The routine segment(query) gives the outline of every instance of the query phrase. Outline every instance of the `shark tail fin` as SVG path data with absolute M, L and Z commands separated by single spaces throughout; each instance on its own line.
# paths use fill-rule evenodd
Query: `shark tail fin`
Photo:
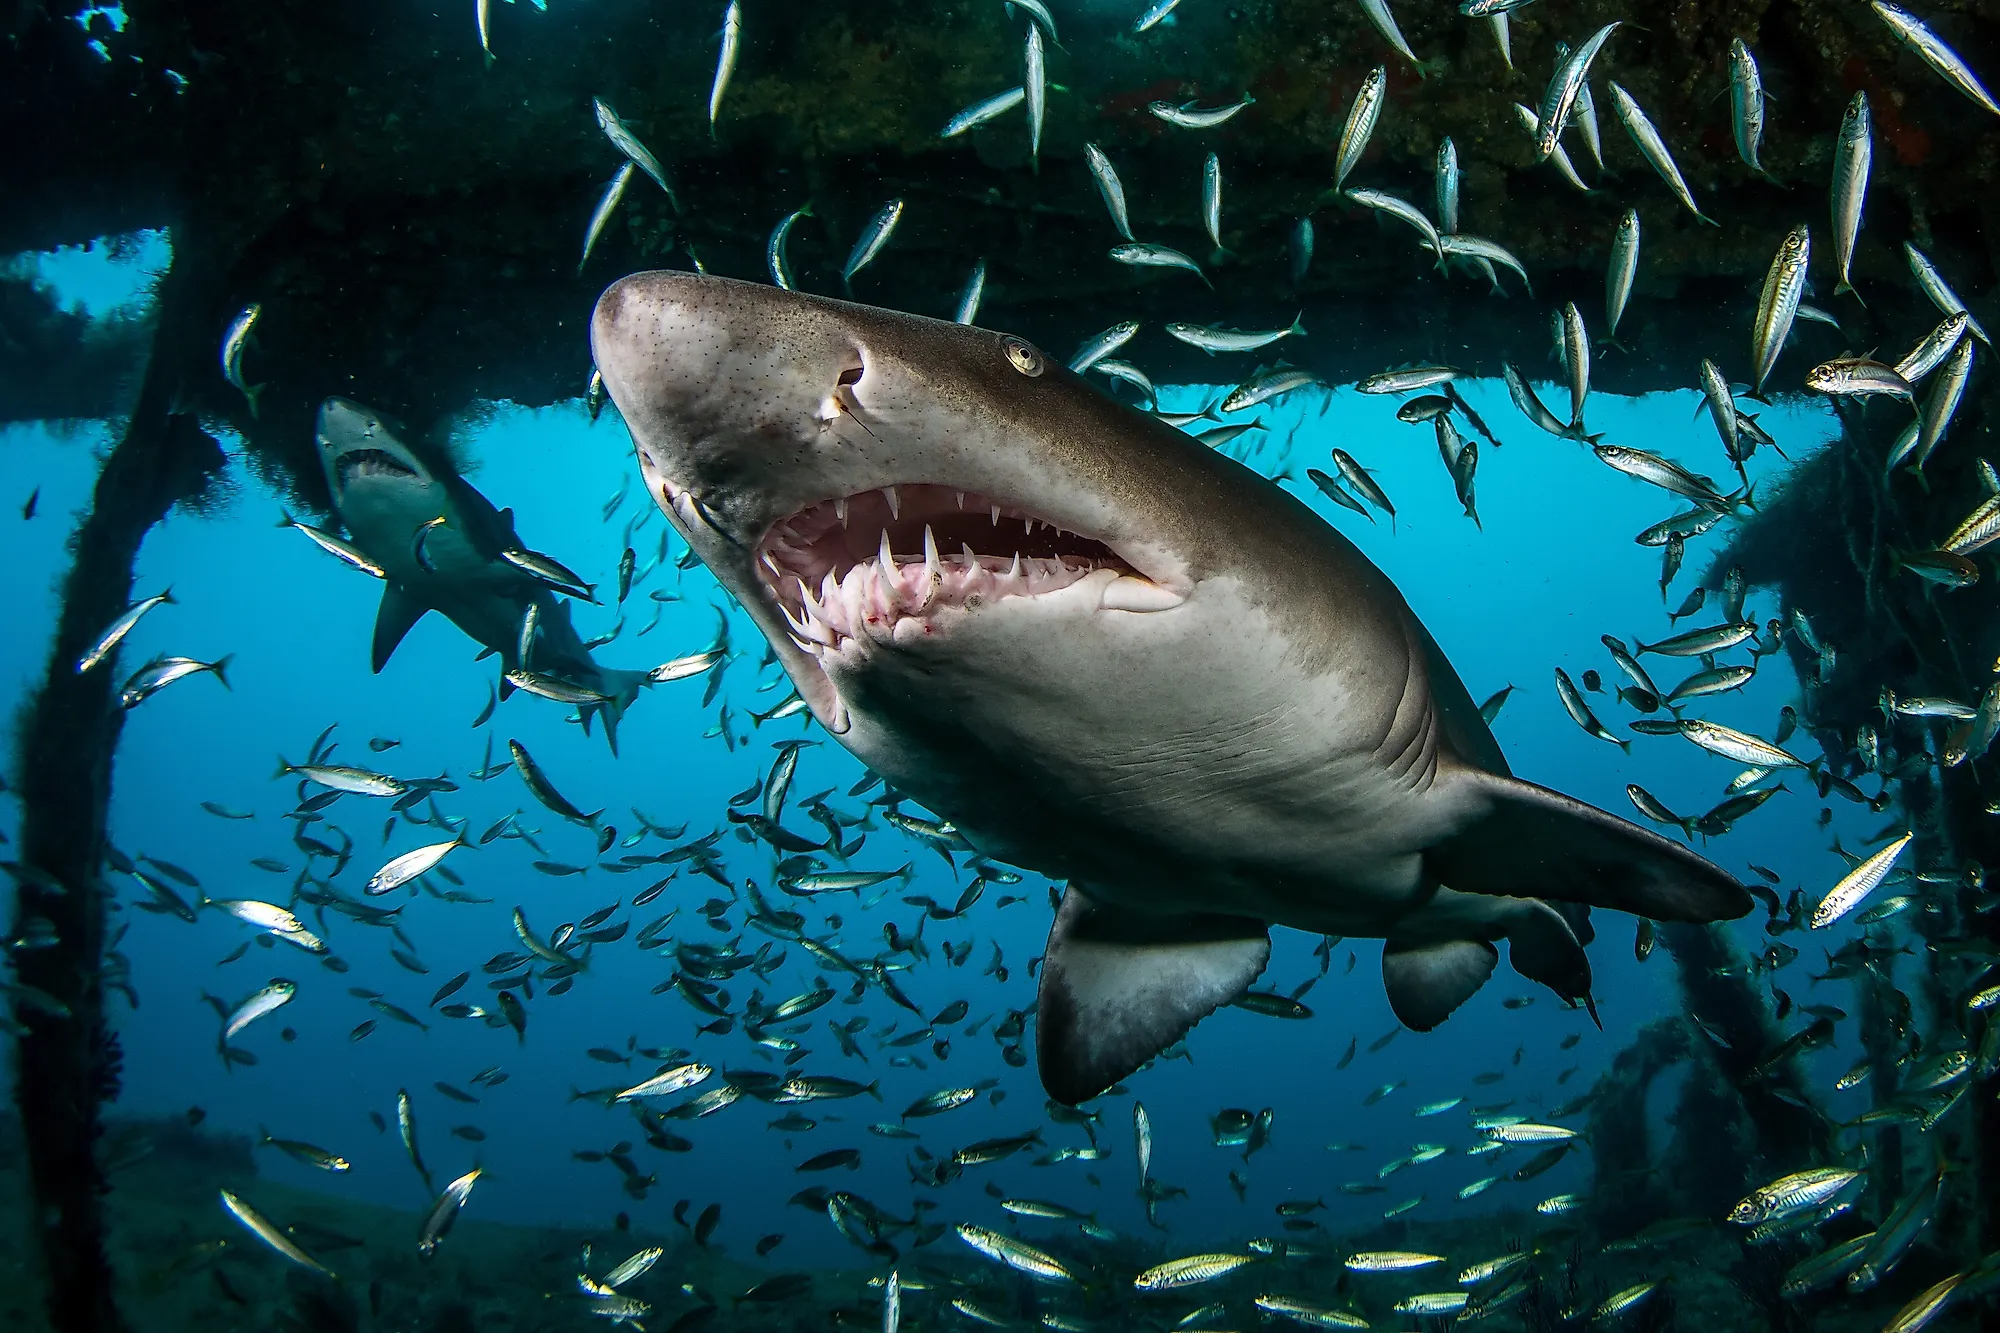
M 1222 915 L 1138 916 L 1099 905 L 1073 886 L 1067 890 L 1051 930 L 1042 968 L 1037 1005 L 1037 1060 L 1044 1087 L 1058 1101 L 1073 1105 L 1099 1094 L 1182 1037 L 1198 1020 L 1242 994 L 1267 965 L 1271 949 L 1267 928 L 1258 920 Z
M 1753 902 L 1739 881 L 1688 848 L 1571 798 L 1524 781 L 1466 767 L 1454 778 L 1471 786 L 1486 812 L 1453 837 L 1426 852 L 1426 865 L 1441 883 L 1460 892 L 1544 900 L 1614 909 L 1661 921 L 1704 923 L 1745 916 Z

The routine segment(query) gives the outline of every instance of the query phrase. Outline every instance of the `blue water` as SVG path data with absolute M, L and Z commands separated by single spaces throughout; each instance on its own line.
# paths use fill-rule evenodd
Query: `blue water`
M 1080 1130 L 1047 1123 L 1033 1066 L 1009 1068 L 989 1033 L 953 1036 L 947 1061 L 922 1044 L 844 1061 L 825 1024 L 858 1011 L 838 1002 L 814 1015 L 801 1070 L 880 1081 L 881 1097 L 772 1108 L 747 1098 L 712 1118 L 673 1126 L 696 1144 L 686 1155 L 637 1154 L 661 1181 L 644 1202 L 622 1193 L 614 1169 L 570 1156 L 638 1137 L 625 1112 L 569 1099 L 568 1090 L 637 1082 L 654 1066 L 598 1063 L 587 1048 L 682 1047 L 720 1068 L 780 1067 L 736 1033 L 695 1037 L 698 1016 L 674 995 L 652 995 L 672 961 L 624 942 L 598 947 L 570 993 L 533 1002 L 526 1037 L 427 1010 L 437 985 L 468 968 L 474 979 L 455 999 L 491 1005 L 482 962 L 517 947 L 509 913 L 518 904 L 539 932 L 632 896 L 656 874 L 545 876 L 522 842 L 501 840 L 447 861 L 482 906 L 402 894 L 401 930 L 429 971 L 415 976 L 388 957 L 393 936 L 329 915 L 326 929 L 346 976 L 282 945 L 217 965 L 252 933 L 233 919 L 119 913 L 140 1007 L 113 1002 L 127 1058 L 120 1114 L 207 1112 L 209 1128 L 308 1140 L 351 1158 L 353 1171 L 335 1178 L 264 1151 L 260 1170 L 275 1180 L 414 1209 L 429 1201 L 393 1132 L 397 1088 L 413 1093 L 427 1159 L 439 1181 L 485 1165 L 472 1213 L 495 1220 L 602 1223 L 618 1210 L 659 1229 L 676 1199 L 725 1202 L 718 1241 L 745 1255 L 758 1235 L 787 1233 L 773 1265 L 857 1262 L 825 1219 L 784 1204 L 807 1184 L 855 1191 L 904 1216 L 913 1195 L 938 1199 L 938 1220 L 1006 1221 L 986 1187 L 1071 1204 L 1124 1233 L 1142 1233 L 1129 1102 L 1149 1107 L 1156 1178 L 1189 1189 L 1160 1213 L 1187 1252 L 1277 1233 L 1274 1202 L 1324 1196 L 1328 1227 L 1357 1229 L 1420 1192 L 1412 1221 L 1521 1210 L 1554 1193 L 1588 1190 L 1588 1156 L 1462 1203 L 1458 1188 L 1496 1169 L 1461 1152 L 1478 1141 L 1466 1109 L 1415 1120 L 1417 1105 L 1455 1096 L 1539 1114 L 1579 1094 L 1643 1023 L 1679 1008 L 1668 959 L 1634 960 L 1631 919 L 1601 911 L 1592 956 L 1603 1031 L 1507 969 L 1436 1033 L 1403 1032 L 1373 1055 L 1364 1048 L 1398 1026 L 1382 994 L 1376 941 L 1340 944 L 1300 1023 L 1226 1009 L 1196 1027 L 1182 1060 L 1164 1060 L 1100 1103 L 1104 1160 L 1033 1167 L 1028 1154 L 967 1173 L 939 1193 L 910 1186 L 903 1144 L 863 1132 L 934 1088 L 997 1079 L 996 1097 L 915 1125 L 933 1153 L 1040 1126 L 1050 1145 L 1086 1143 Z M 284 501 L 233 460 L 231 500 L 211 515 L 173 514 L 145 544 L 137 594 L 175 593 L 126 643 L 122 671 L 156 652 L 232 657 L 228 690 L 204 675 L 176 684 L 132 713 L 117 757 L 114 843 L 194 870 L 212 897 L 283 897 L 292 877 L 251 868 L 253 856 L 301 864 L 281 820 L 295 784 L 271 777 L 277 755 L 301 763 L 315 734 L 337 723 L 338 760 L 412 777 L 448 773 L 461 788 L 437 803 L 475 833 L 517 809 L 555 862 L 592 863 L 591 834 L 542 811 L 511 770 L 484 784 L 466 776 L 520 738 L 567 796 L 629 832 L 632 807 L 693 837 L 722 825 L 725 802 L 768 768 L 775 740 L 809 738 L 793 788 L 851 810 L 859 767 L 809 721 L 749 724 L 790 692 L 755 631 L 700 566 L 683 573 L 634 475 L 629 439 L 614 409 L 594 425 L 577 402 L 534 411 L 503 404 L 460 435 L 471 484 L 515 513 L 523 540 L 609 587 L 626 531 L 646 570 L 625 608 L 576 606 L 579 633 L 624 632 L 596 655 L 604 664 L 641 669 L 708 645 L 723 607 L 735 649 L 719 696 L 737 744 L 724 744 L 698 679 L 650 689 L 626 716 L 617 760 L 549 702 L 517 694 L 474 731 L 496 670 L 441 616 L 424 619 L 379 676 L 366 658 L 379 587 L 276 524 Z M 1618 680 L 1598 635 L 1653 640 L 1668 632 L 1657 584 L 1660 554 L 1631 538 L 1681 505 L 1525 423 L 1497 383 L 1473 382 L 1464 392 L 1505 443 L 1481 458 L 1478 530 L 1461 513 L 1427 427 L 1396 422 L 1396 398 L 1306 394 L 1260 410 L 1270 430 L 1248 459 L 1267 473 L 1322 465 L 1335 445 L 1371 466 L 1400 511 L 1392 532 L 1292 484 L 1391 576 L 1479 698 L 1516 686 L 1494 728 L 1517 774 L 1629 816 L 1628 781 L 1691 814 L 1715 804 L 1736 767 L 1675 738 L 1635 737 L 1629 755 L 1578 730 L 1556 700 L 1553 668 Z M 10 428 L 0 554 L 18 596 L 0 651 L 0 700 L 16 704 L 41 673 L 70 527 L 87 499 L 107 427 Z M 973 1020 L 1033 1005 L 1030 968 L 1050 921 L 1046 880 L 1030 874 L 1019 887 L 994 886 L 965 919 L 924 925 L 931 956 L 898 980 L 927 1014 L 965 997 Z M 1815 823 L 1821 802 L 1798 790 L 1763 807 L 1706 851 L 1739 876 L 1756 861 L 1815 896 L 1846 870 Z M 841 895 L 837 939 L 849 954 L 872 952 L 889 921 L 908 932 L 920 914 L 904 893 L 952 901 L 963 884 L 933 852 L 882 826 L 869 834 L 855 868 L 915 867 L 912 882 L 866 912 Z M 1720 475 L 1721 451 L 1693 393 L 1590 400 L 1591 429 Z M 299 982 L 297 1001 L 238 1038 L 259 1064 L 226 1071 L 204 991 L 233 1002 L 276 975 Z M 133 298 L 158 245 L 120 266 L 100 253 L 45 262 L 43 276 L 94 310 Z M 1767 736 L 1799 686 L 1780 655 L 1742 693 L 1709 701 L 1703 716 Z M 328 812 L 358 843 L 351 878 L 440 833 L 403 826 L 382 840 L 386 804 L 344 798 Z M 684 872 L 654 904 L 613 914 L 639 925 L 675 908 L 672 937 L 722 944 L 694 910 L 722 886 Z M 1250 1162 L 1212 1144 L 1207 1118 L 1226 1106 L 1276 1109 L 1273 1142 Z M 1824 407 L 1775 407 L 1761 419 L 1795 461 L 1825 444 L 1836 425 Z M 1318 973 L 1313 937 L 1282 931 L 1264 984 L 1286 991 Z M 1454 1151 L 1387 1178 L 1388 1193 L 1351 1197 L 1336 1191 L 1422 1141 Z M 761 989 L 770 1001 L 808 989 L 820 969 L 797 948 Z M 512 1077 L 467 1107 L 433 1091 L 497 1063 Z M 724 833 L 729 873 L 770 886 L 770 856 Z M 847 1145 L 863 1150 L 860 1171 L 800 1176 L 796 1162 Z M 859 1007 L 879 1033 L 921 1025 L 872 989 Z M 431 1023 L 426 1033 L 379 1015 L 348 988 L 373 988 Z M 1833 830 L 1852 844 L 1880 820 L 1837 801 Z M 1671 603 L 1691 588 L 1721 531 L 1692 546 Z M 1188 384 L 1164 392 L 1163 410 L 1193 410 L 1220 389 Z M 765 1125 L 790 1108 L 820 1120 L 818 1130 L 789 1137 Z M 997 943 L 1012 974 L 1004 986 L 980 974 Z M 1852 1050 L 1812 1055 L 1828 1086 Z M 946 965 L 945 941 L 973 941 L 967 966 Z M 202 800 L 256 813 L 240 823 L 204 813 Z M 1592 702 L 1615 729 L 1628 714 L 1600 694 Z M 1756 917 L 1735 928 L 1747 950 L 1762 947 Z M 39 484 L 40 516 L 24 523 L 18 503 Z M 1408 1085 L 1366 1108 L 1368 1090 L 1399 1079 Z M 1353 1038 L 1365 1049 L 1344 1072 L 1333 1066 Z M 1248 1201 L 1239 1203 L 1224 1173 L 1248 1175 Z M 728 985 L 738 1004 L 758 981 L 748 972 Z M 485 1131 L 482 1144 L 449 1136 L 461 1124 Z M 1752 478 L 1785 465 L 1761 452 Z

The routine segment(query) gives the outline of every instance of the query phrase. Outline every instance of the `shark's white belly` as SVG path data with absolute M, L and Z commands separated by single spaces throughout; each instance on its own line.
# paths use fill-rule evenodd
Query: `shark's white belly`
M 954 821 L 978 847 L 996 857 L 1084 884 L 1096 898 L 1152 913 L 1225 912 L 1316 930 L 1377 935 L 1428 895 L 1419 854 L 1453 828 L 1458 812 L 1434 789 L 1435 730 L 1423 677 L 1403 663 L 1385 675 L 1379 653 L 1312 672 L 1267 616 L 1225 586 L 1205 585 L 1181 608 L 1155 615 L 1091 609 L 1069 594 L 1017 599 L 942 617 L 930 632 L 910 621 L 893 646 L 873 645 L 831 673 L 854 722 L 843 742 L 899 789 Z

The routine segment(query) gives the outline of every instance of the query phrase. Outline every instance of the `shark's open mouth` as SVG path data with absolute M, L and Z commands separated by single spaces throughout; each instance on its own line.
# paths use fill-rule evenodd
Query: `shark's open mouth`
M 341 485 L 345 486 L 358 476 L 384 476 L 414 478 L 418 473 L 385 450 L 362 448 L 347 451 L 339 455 L 336 464 Z
M 1059 527 L 1035 515 L 976 492 L 920 483 L 879 489 L 814 504 L 775 524 L 757 548 L 756 571 L 776 597 L 800 641 L 833 650 L 856 638 L 888 639 L 902 621 L 916 619 L 929 628 L 936 613 L 949 608 L 971 608 L 1007 597 L 1038 596 L 1060 591 L 1107 570 L 1100 609 L 1155 611 L 1178 605 L 1184 598 L 1146 579 L 1104 542 Z

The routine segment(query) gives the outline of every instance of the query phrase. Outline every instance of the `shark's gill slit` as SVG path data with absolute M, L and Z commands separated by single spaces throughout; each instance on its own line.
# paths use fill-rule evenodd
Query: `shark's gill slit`
M 1122 591 L 1106 595 L 1105 605 L 1126 610 L 1160 610 L 1179 604 L 1179 597 L 1146 581 L 1111 546 L 980 493 L 931 484 L 903 484 L 811 504 L 773 526 L 758 548 L 757 571 L 801 638 L 831 649 L 864 634 L 887 636 L 902 620 L 919 619 L 928 633 L 935 627 L 931 618 L 946 608 L 968 609 L 1007 597 L 1041 595 L 1066 589 L 1104 570 L 1113 574 L 1105 583 Z

